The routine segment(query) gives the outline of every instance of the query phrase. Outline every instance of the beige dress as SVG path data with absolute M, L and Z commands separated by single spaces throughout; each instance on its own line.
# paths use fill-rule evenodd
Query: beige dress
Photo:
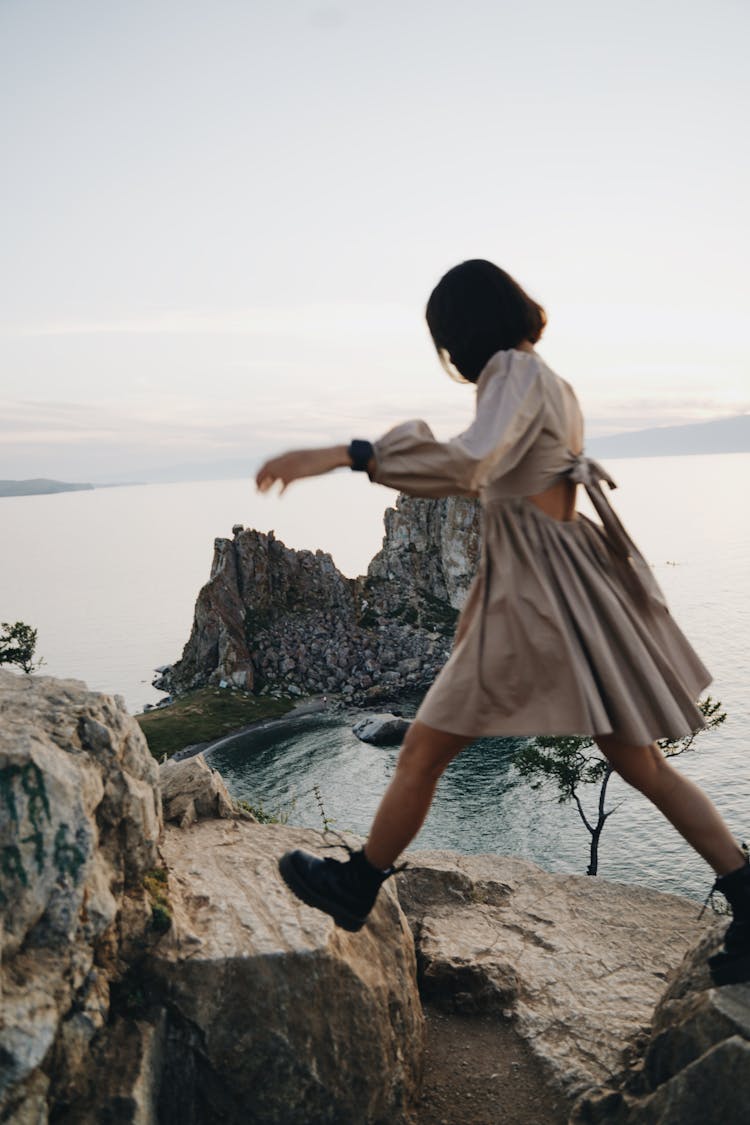
M 705 725 L 695 700 L 712 678 L 672 618 L 653 574 L 611 507 L 600 484 L 616 485 L 599 463 L 582 455 L 583 421 L 574 390 L 533 352 L 506 350 L 493 355 L 477 382 L 475 420 L 468 430 L 448 442 L 437 441 L 424 421 L 411 421 L 395 427 L 374 444 L 376 467 L 371 479 L 416 497 L 479 496 L 483 512 L 483 555 L 460 619 L 452 654 L 423 701 L 417 717 L 434 728 L 465 736 L 612 733 L 634 744 L 645 745 L 660 737 L 677 738 Z M 567 522 L 550 517 L 526 497 L 540 493 L 565 476 L 585 486 L 602 525 L 579 513 Z

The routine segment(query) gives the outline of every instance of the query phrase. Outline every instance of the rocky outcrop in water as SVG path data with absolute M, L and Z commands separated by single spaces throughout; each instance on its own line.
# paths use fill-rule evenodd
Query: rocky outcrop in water
M 367 714 L 357 721 L 352 728 L 352 733 L 363 742 L 379 746 L 391 746 L 400 745 L 411 724 L 402 717 L 391 714 Z
M 198 595 L 192 632 L 180 661 L 162 672 L 154 685 L 169 692 L 182 692 L 209 684 L 225 683 L 255 692 L 282 690 L 291 694 L 338 693 L 359 703 L 428 686 L 448 656 L 455 621 L 477 566 L 480 547 L 478 504 L 459 498 L 428 500 L 399 497 L 395 508 L 386 511 L 384 544 L 361 579 L 349 580 L 338 571 L 329 554 L 289 549 L 273 535 L 235 526 L 233 539 L 216 539 L 210 578 Z
M 435 500 L 418 499 L 399 495 L 395 508 L 387 509 L 384 516 L 385 534 L 381 551 L 371 560 L 364 583 L 365 593 L 378 615 L 413 616 L 427 627 L 431 624 L 431 607 L 438 623 L 444 615 L 450 625 L 463 605 L 469 586 L 477 570 L 481 548 L 481 536 L 478 501 L 455 497 Z

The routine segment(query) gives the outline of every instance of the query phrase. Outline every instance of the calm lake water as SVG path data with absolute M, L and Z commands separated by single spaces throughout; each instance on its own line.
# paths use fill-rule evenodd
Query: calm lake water
M 176 660 L 189 633 L 195 596 L 208 575 L 214 536 L 230 534 L 234 522 L 274 531 L 288 546 L 327 549 L 347 575 L 361 574 L 382 540 L 382 512 L 395 495 L 349 473 L 294 486 L 282 500 L 257 496 L 249 482 L 237 480 L 119 488 L 39 497 L 0 499 L 0 621 L 27 620 L 39 629 L 38 649 L 50 674 L 84 679 L 92 689 L 122 694 L 133 712 L 159 697 L 150 686 L 152 668 Z M 706 788 L 738 835 L 750 835 L 750 609 L 747 592 L 750 569 L 750 527 L 746 504 L 750 454 L 607 461 L 620 486 L 611 500 L 654 569 L 674 615 L 716 678 L 709 691 L 722 702 L 729 716 L 723 728 L 700 738 L 698 752 L 679 759 L 679 767 Z M 395 763 L 396 752 L 366 746 L 351 736 L 349 718 L 327 716 L 291 722 L 269 733 L 242 739 L 210 756 L 236 794 L 289 814 L 290 823 L 321 825 L 312 785 L 319 787 L 327 816 L 339 827 L 364 832 Z M 588 839 L 571 806 L 558 806 L 551 791 L 533 792 L 514 775 L 512 740 L 492 740 L 471 747 L 449 768 L 417 846 L 521 854 L 554 870 L 585 871 Z M 705 867 L 642 798 L 612 781 L 612 802 L 624 801 L 604 831 L 600 874 L 700 896 L 711 881 Z

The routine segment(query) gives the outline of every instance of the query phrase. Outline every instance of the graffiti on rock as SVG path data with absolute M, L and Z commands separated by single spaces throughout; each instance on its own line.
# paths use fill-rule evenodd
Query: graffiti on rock
M 70 877 L 77 883 L 87 852 L 78 843 L 70 839 L 71 829 L 67 823 L 59 823 L 53 834 L 53 820 L 43 772 L 34 761 L 23 765 L 13 764 L 0 768 L 0 837 L 12 841 L 0 845 L 0 905 L 4 905 L 9 899 L 14 887 L 27 887 L 34 872 L 40 876 L 51 863 L 59 879 Z M 21 835 L 26 828 L 31 830 Z

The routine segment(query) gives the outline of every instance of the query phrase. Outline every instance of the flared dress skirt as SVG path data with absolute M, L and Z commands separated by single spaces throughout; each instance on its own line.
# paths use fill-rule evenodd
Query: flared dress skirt
M 618 556 L 603 528 L 580 512 L 570 521 L 553 519 L 528 499 L 512 498 L 484 508 L 484 543 L 482 561 L 459 620 L 453 652 L 424 699 L 416 717 L 434 728 L 466 736 L 517 735 L 612 734 L 633 745 L 646 745 L 659 738 L 677 739 L 706 725 L 695 701 L 712 678 L 672 617 L 647 563 L 634 547 L 628 560 Z
M 374 444 L 375 464 L 372 480 L 419 497 L 478 496 L 483 509 L 483 552 L 480 567 L 459 620 L 453 652 L 424 699 L 416 717 L 433 727 L 467 737 L 494 735 L 613 735 L 632 744 L 646 745 L 659 738 L 677 739 L 706 725 L 696 700 L 712 678 L 671 616 L 654 575 L 611 506 L 602 485 L 617 487 L 605 468 L 583 453 L 583 419 L 575 391 L 535 354 L 512 348 L 493 355 L 477 381 L 475 418 L 468 430 L 447 442 L 437 440 L 427 424 L 417 419 L 397 425 Z M 564 478 L 584 487 L 601 524 L 579 513 L 570 521 L 555 520 L 529 499 Z

